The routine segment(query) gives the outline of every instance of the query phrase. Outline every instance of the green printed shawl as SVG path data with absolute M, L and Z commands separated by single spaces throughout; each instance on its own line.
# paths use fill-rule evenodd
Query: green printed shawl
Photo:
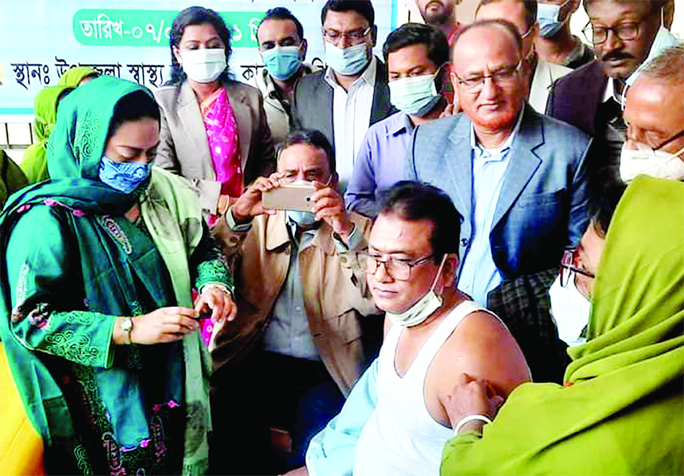
M 0 219 L 0 254 L 5 255 L 8 237 L 21 214 L 29 206 L 39 206 L 51 199 L 72 210 L 79 219 L 71 223 L 84 223 L 72 231 L 83 248 L 97 248 L 97 235 L 79 232 L 88 228 L 97 215 L 121 215 L 140 199 L 143 219 L 168 269 L 178 305 L 192 307 L 191 286 L 188 259 L 202 237 L 202 219 L 196 192 L 181 179 L 154 168 L 149 185 L 132 194 L 126 195 L 100 182 L 97 176 L 114 107 L 121 98 L 135 91 L 147 89 L 129 81 L 103 76 L 80 87 L 66 98 L 60 107 L 59 120 L 49 142 L 48 165 L 52 179 L 25 189 L 11 197 Z M 0 337 L 4 344 L 15 380 L 30 419 L 46 444 L 46 466 L 50 468 L 49 457 L 66 457 L 57 453 L 69 445 L 63 441 L 75 433 L 68 409 L 60 389 L 41 360 L 16 340 L 9 327 L 11 308 L 7 270 L 0 269 L 1 302 Z M 200 409 L 186 414 L 186 441 L 182 474 L 203 474 L 208 466 L 208 433 L 210 429 L 210 414 L 208 404 L 208 374 L 210 370 L 209 357 L 196 332 L 182 340 L 185 371 L 184 395 L 186 408 Z M 59 417 L 60 422 L 48 421 L 48 414 Z
M 441 475 L 487 474 L 654 475 L 684 474 L 684 235 L 684 183 L 640 176 L 629 186 L 616 211 L 609 229 L 595 284 L 593 305 L 587 343 L 569 350 L 572 361 L 565 373 L 566 386 L 527 383 L 513 391 L 492 424 L 485 425 L 482 437 L 469 433 L 453 438 L 445 446 Z

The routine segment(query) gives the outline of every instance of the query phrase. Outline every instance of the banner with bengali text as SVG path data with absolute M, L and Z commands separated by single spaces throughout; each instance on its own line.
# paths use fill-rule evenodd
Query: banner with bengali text
M 178 12 L 192 4 L 175 0 L 148 0 L 144 2 L 129 0 L 33 0 L 15 1 L 3 0 L 0 5 L 0 122 L 33 115 L 33 96 L 44 87 L 57 84 L 60 76 L 71 66 L 92 65 L 102 73 L 135 81 L 153 89 L 159 87 L 169 78 L 170 62 L 169 34 L 172 23 Z M 302 22 L 308 46 L 307 62 L 322 63 L 324 57 L 319 13 L 326 0 L 210 0 L 200 4 L 218 12 L 231 29 L 231 44 L 233 48 L 229 67 L 235 79 L 253 84 L 255 75 L 263 66 L 257 47 L 256 32 L 259 22 L 269 8 L 285 6 Z M 397 25 L 398 0 L 373 0 L 378 28 L 376 54 L 381 55 L 381 47 L 386 37 Z

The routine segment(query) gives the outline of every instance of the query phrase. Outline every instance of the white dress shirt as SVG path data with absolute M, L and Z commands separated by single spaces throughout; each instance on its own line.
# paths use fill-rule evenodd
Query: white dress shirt
M 327 68 L 325 79 L 333 89 L 333 120 L 334 142 L 337 172 L 339 176 L 339 188 L 343 193 L 353 172 L 354 160 L 362 144 L 370 122 L 377 67 L 377 61 L 374 55 L 368 66 L 360 77 L 353 82 L 347 91 L 338 83 L 331 68 Z

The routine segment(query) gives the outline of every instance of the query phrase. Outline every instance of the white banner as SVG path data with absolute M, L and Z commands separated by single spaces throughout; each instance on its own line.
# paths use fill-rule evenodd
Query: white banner
M 191 5 L 184 1 L 170 0 L 24 0 L 2 0 L 0 7 L 0 122 L 5 118 L 33 114 L 33 97 L 44 86 L 55 85 L 63 72 L 72 65 L 93 65 L 102 73 L 136 81 L 154 89 L 169 79 L 170 51 L 168 37 L 172 21 L 179 11 Z M 231 29 L 233 52 L 230 61 L 230 69 L 234 79 L 250 82 L 258 70 L 263 67 L 257 50 L 256 31 L 259 22 L 268 9 L 278 6 L 286 7 L 302 22 L 309 45 L 307 61 L 317 63 L 323 58 L 320 13 L 325 0 L 210 0 L 200 5 L 216 10 L 224 18 Z M 375 53 L 379 55 L 386 36 L 397 26 L 399 0 L 373 0 L 379 37 Z

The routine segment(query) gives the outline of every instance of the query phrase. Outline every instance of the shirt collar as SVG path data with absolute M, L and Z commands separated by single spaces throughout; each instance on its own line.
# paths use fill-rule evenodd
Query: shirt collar
M 614 81 L 617 81 L 616 80 L 612 78 L 608 78 L 602 102 L 605 103 L 611 99 L 612 99 L 616 100 L 619 104 L 620 101 L 616 98 L 615 97 L 615 88 Z
M 391 136 L 396 136 L 403 133 L 412 134 L 413 130 L 415 127 L 410 119 L 409 115 L 403 112 L 399 112 L 389 126 L 388 130 Z
M 364 71 L 363 74 L 352 83 L 351 87 L 355 87 L 359 82 L 364 82 L 373 87 L 375 86 L 375 82 L 377 67 L 377 60 L 374 54 L 369 64 Z M 334 88 L 340 86 L 336 79 L 333 70 L 328 66 L 326 69 L 325 78 L 326 82 Z
M 525 109 L 525 107 L 523 107 L 518 116 L 516 124 L 513 130 L 504 143 L 499 147 L 495 149 L 497 150 L 504 151 L 509 148 L 510 148 L 511 144 L 521 125 L 522 119 Z M 489 155 L 486 149 L 482 147 L 477 139 L 473 123 L 471 122 L 470 144 L 472 149 L 478 151 L 482 154 L 482 153 L 486 153 Z

